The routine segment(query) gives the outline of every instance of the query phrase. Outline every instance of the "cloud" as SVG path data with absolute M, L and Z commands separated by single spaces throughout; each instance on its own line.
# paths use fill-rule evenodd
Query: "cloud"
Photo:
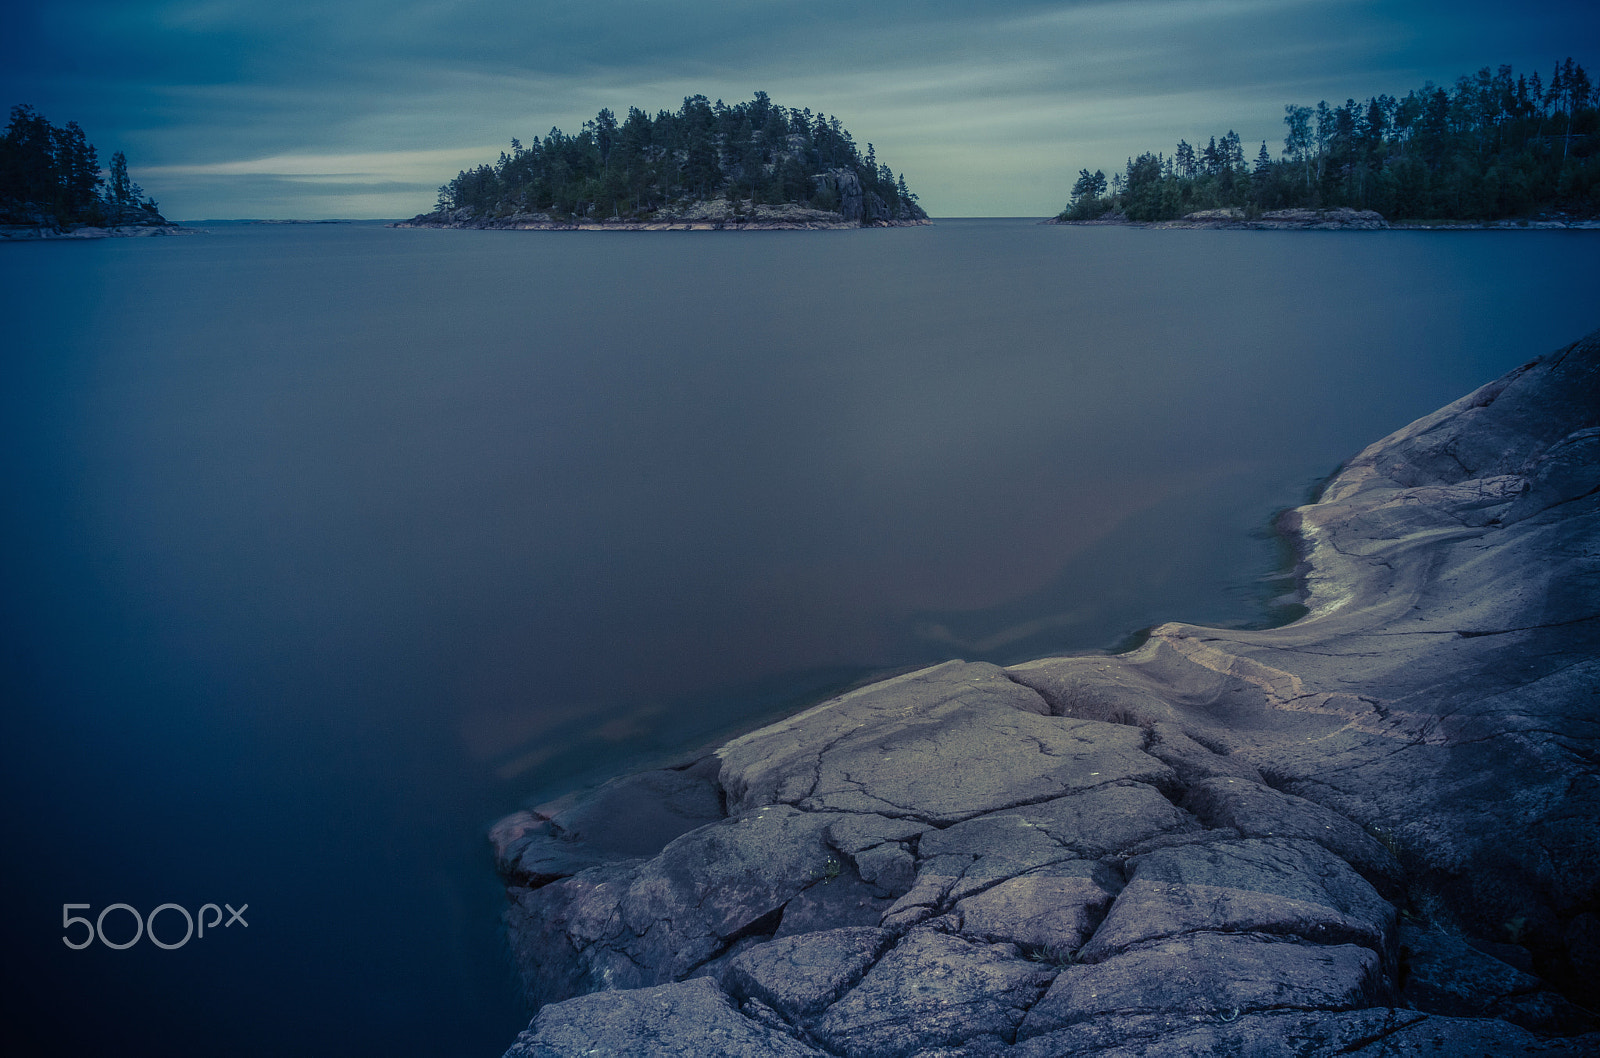
M 147 167 L 141 170 L 146 176 L 213 176 L 270 175 L 307 180 L 359 177 L 393 180 L 407 177 L 422 179 L 452 165 L 464 168 L 481 162 L 492 148 L 480 147 L 468 150 L 444 149 L 333 154 L 287 154 L 247 160 Z

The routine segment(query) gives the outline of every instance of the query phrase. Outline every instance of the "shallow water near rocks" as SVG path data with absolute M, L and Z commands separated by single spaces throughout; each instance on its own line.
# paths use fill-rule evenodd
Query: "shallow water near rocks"
M 558 233 L 401 231 L 375 225 L 215 226 L 206 237 L 0 246 L 8 382 L 0 393 L 6 503 L 0 511 L 0 665 L 9 860 L 6 944 L 26 971 L 5 1016 L 68 1053 L 111 1038 L 178 1053 L 498 1054 L 525 1020 L 498 940 L 499 891 L 481 835 L 497 815 L 794 709 L 868 674 L 959 657 L 999 661 L 1105 646 L 1152 622 L 1267 623 L 1282 558 L 1265 526 L 1349 456 L 1386 433 L 1594 327 L 1600 236 L 1579 232 L 1260 233 L 1073 228 L 990 220 L 863 232 Z M 121 903 L 145 913 L 162 904 L 249 903 L 247 922 L 173 949 L 63 946 L 60 905 Z M 116 943 L 134 930 L 120 911 L 105 921 Z

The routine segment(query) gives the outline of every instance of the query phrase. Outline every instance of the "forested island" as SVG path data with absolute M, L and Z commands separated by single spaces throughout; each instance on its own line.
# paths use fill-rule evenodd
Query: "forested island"
M 399 225 L 403 227 L 475 227 L 530 228 L 617 227 L 818 228 L 927 224 L 927 216 L 904 180 L 878 159 L 872 143 L 862 152 L 837 117 L 779 106 L 759 90 L 750 101 L 729 106 L 701 95 L 688 96 L 676 113 L 660 109 L 653 117 L 632 106 L 623 120 L 604 108 L 574 136 L 556 128 L 525 145 L 515 138 L 494 164 L 463 171 L 440 189 L 435 211 Z
M 173 230 L 154 201 L 130 178 L 125 154 L 119 150 L 112 155 L 108 172 L 103 176 L 96 150 L 75 121 L 58 128 L 27 104 L 12 107 L 9 122 L 0 138 L 0 238 L 148 234 Z
M 1144 152 L 1108 181 L 1103 171 L 1080 170 L 1068 208 L 1054 219 L 1061 222 L 1161 222 L 1203 213 L 1195 222 L 1221 224 L 1280 219 L 1303 226 L 1385 227 L 1380 218 L 1408 221 L 1591 221 L 1600 216 L 1600 89 L 1570 57 L 1545 78 L 1515 73 L 1509 64 L 1460 77 L 1451 89 L 1428 82 L 1401 98 L 1379 95 L 1337 106 L 1285 105 L 1285 149 L 1275 160 L 1264 143 L 1248 162 L 1240 136 L 1231 130 L 1199 149 L 1181 140 L 1172 155 Z M 1344 211 L 1309 215 L 1282 211 Z

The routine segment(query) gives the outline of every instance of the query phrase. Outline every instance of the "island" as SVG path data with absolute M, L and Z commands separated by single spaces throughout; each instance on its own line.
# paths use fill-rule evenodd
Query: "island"
M 1068 206 L 1053 223 L 1122 223 L 1154 226 L 1369 230 L 1386 227 L 1600 227 L 1600 90 L 1581 64 L 1569 58 L 1555 65 L 1549 79 L 1515 73 L 1509 64 L 1460 77 L 1450 89 L 1429 82 L 1399 98 L 1384 93 L 1336 106 L 1286 104 L 1284 151 L 1275 159 L 1264 140 L 1251 162 L 1233 129 L 1199 147 L 1180 140 L 1171 156 L 1144 151 L 1108 180 L 1104 170 L 1080 170 Z
M 524 145 L 515 138 L 496 163 L 461 172 L 440 188 L 436 209 L 394 227 L 539 230 L 816 229 L 921 225 L 930 221 L 904 179 L 879 160 L 872 142 L 862 152 L 837 117 L 778 106 L 759 90 L 752 100 L 731 106 L 697 95 L 686 98 L 677 113 L 660 110 L 653 117 L 632 106 L 623 120 L 604 108 L 574 136 L 557 129 Z
M 1600 502 L 1600 332 L 1506 374 L 1366 448 L 1277 527 L 1298 545 L 1303 618 L 1253 632 L 1163 623 L 1130 652 L 1047 658 L 1004 668 L 955 660 L 859 688 L 701 754 L 508 816 L 489 835 L 510 898 L 505 920 L 533 1019 L 507 1058 L 624 1054 L 901 1058 L 906 1056 L 1584 1054 L 1600 1052 Z
M 102 176 L 96 150 L 75 121 L 58 128 L 28 105 L 13 106 L 9 122 L 0 139 L 0 239 L 100 238 L 178 234 L 192 231 L 165 220 L 157 205 L 129 175 L 126 157 L 120 150 L 113 154 L 107 175 Z

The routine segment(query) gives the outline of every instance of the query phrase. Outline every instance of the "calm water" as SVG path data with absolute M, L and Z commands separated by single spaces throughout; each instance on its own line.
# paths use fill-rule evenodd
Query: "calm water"
M 1586 233 L 1166 233 L 969 220 L 920 229 L 839 233 L 625 234 L 394 231 L 377 226 L 216 226 L 207 237 L 0 247 L 6 383 L 0 391 L 0 676 L 8 984 L 3 1018 L 66 1054 L 119 1042 L 132 1053 L 495 1055 L 524 1022 L 498 936 L 499 893 L 481 832 L 497 815 L 805 703 L 864 674 L 957 656 L 1002 660 L 1109 645 L 1155 620 L 1263 623 L 1279 557 L 1264 525 L 1357 449 L 1471 388 L 1599 325 L 1600 237 Z M 174 950 L 64 946 L 61 904 L 249 905 L 245 920 Z M 133 935 L 132 918 L 118 910 L 104 921 L 114 942 Z M 160 936 L 174 942 L 184 923 L 167 911 Z

